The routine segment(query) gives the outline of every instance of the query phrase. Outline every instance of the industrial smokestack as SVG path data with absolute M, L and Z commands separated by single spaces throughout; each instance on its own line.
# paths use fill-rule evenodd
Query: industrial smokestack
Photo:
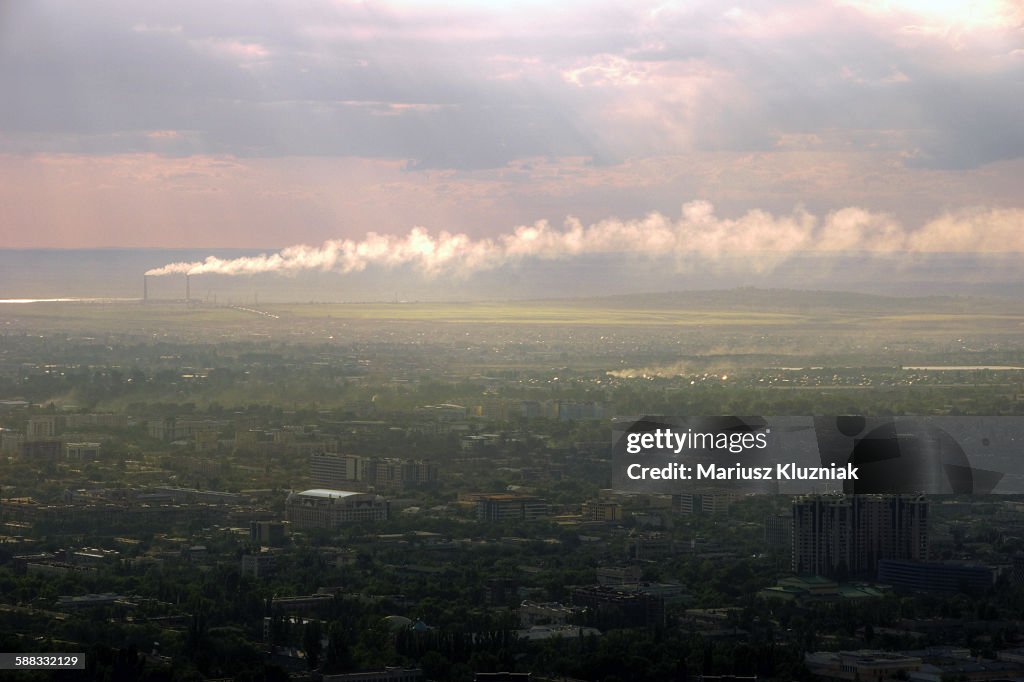
M 148 301 L 148 276 L 144 275 L 143 301 L 146 302 Z
M 185 279 L 186 286 L 185 293 L 186 295 L 185 298 L 187 304 L 190 300 L 190 276 L 186 273 Z

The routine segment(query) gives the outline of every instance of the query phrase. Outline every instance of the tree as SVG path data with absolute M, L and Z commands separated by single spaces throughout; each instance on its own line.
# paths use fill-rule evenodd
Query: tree
M 328 642 L 323 669 L 323 674 L 333 674 L 347 672 L 353 669 L 354 665 L 345 630 L 340 621 L 334 621 L 328 628 Z
M 303 650 L 305 653 L 308 667 L 312 670 L 319 666 L 322 649 L 322 632 L 321 625 L 319 620 L 313 619 L 306 623 L 303 633 Z

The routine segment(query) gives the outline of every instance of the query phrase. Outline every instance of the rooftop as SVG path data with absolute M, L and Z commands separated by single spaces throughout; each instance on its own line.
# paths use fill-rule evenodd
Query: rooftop
M 361 494 L 357 492 L 326 489 L 310 489 L 297 494 L 308 497 L 331 498 L 341 498 Z

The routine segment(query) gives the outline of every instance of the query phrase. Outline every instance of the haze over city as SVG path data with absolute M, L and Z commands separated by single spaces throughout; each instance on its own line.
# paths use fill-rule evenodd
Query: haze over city
M 520 2 L 0 0 L 0 670 L 33 670 L 26 679 L 90 680 L 278 682 L 1024 682 L 1024 8 L 1019 0 L 718 0 Z

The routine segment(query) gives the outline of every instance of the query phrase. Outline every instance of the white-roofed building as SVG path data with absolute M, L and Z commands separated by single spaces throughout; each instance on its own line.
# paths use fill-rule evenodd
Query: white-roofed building
M 389 502 L 384 498 L 377 494 L 325 489 L 312 489 L 301 492 L 294 492 L 289 495 L 286 502 L 286 517 L 294 528 L 321 528 L 336 529 L 353 522 L 386 520 L 389 515 Z

